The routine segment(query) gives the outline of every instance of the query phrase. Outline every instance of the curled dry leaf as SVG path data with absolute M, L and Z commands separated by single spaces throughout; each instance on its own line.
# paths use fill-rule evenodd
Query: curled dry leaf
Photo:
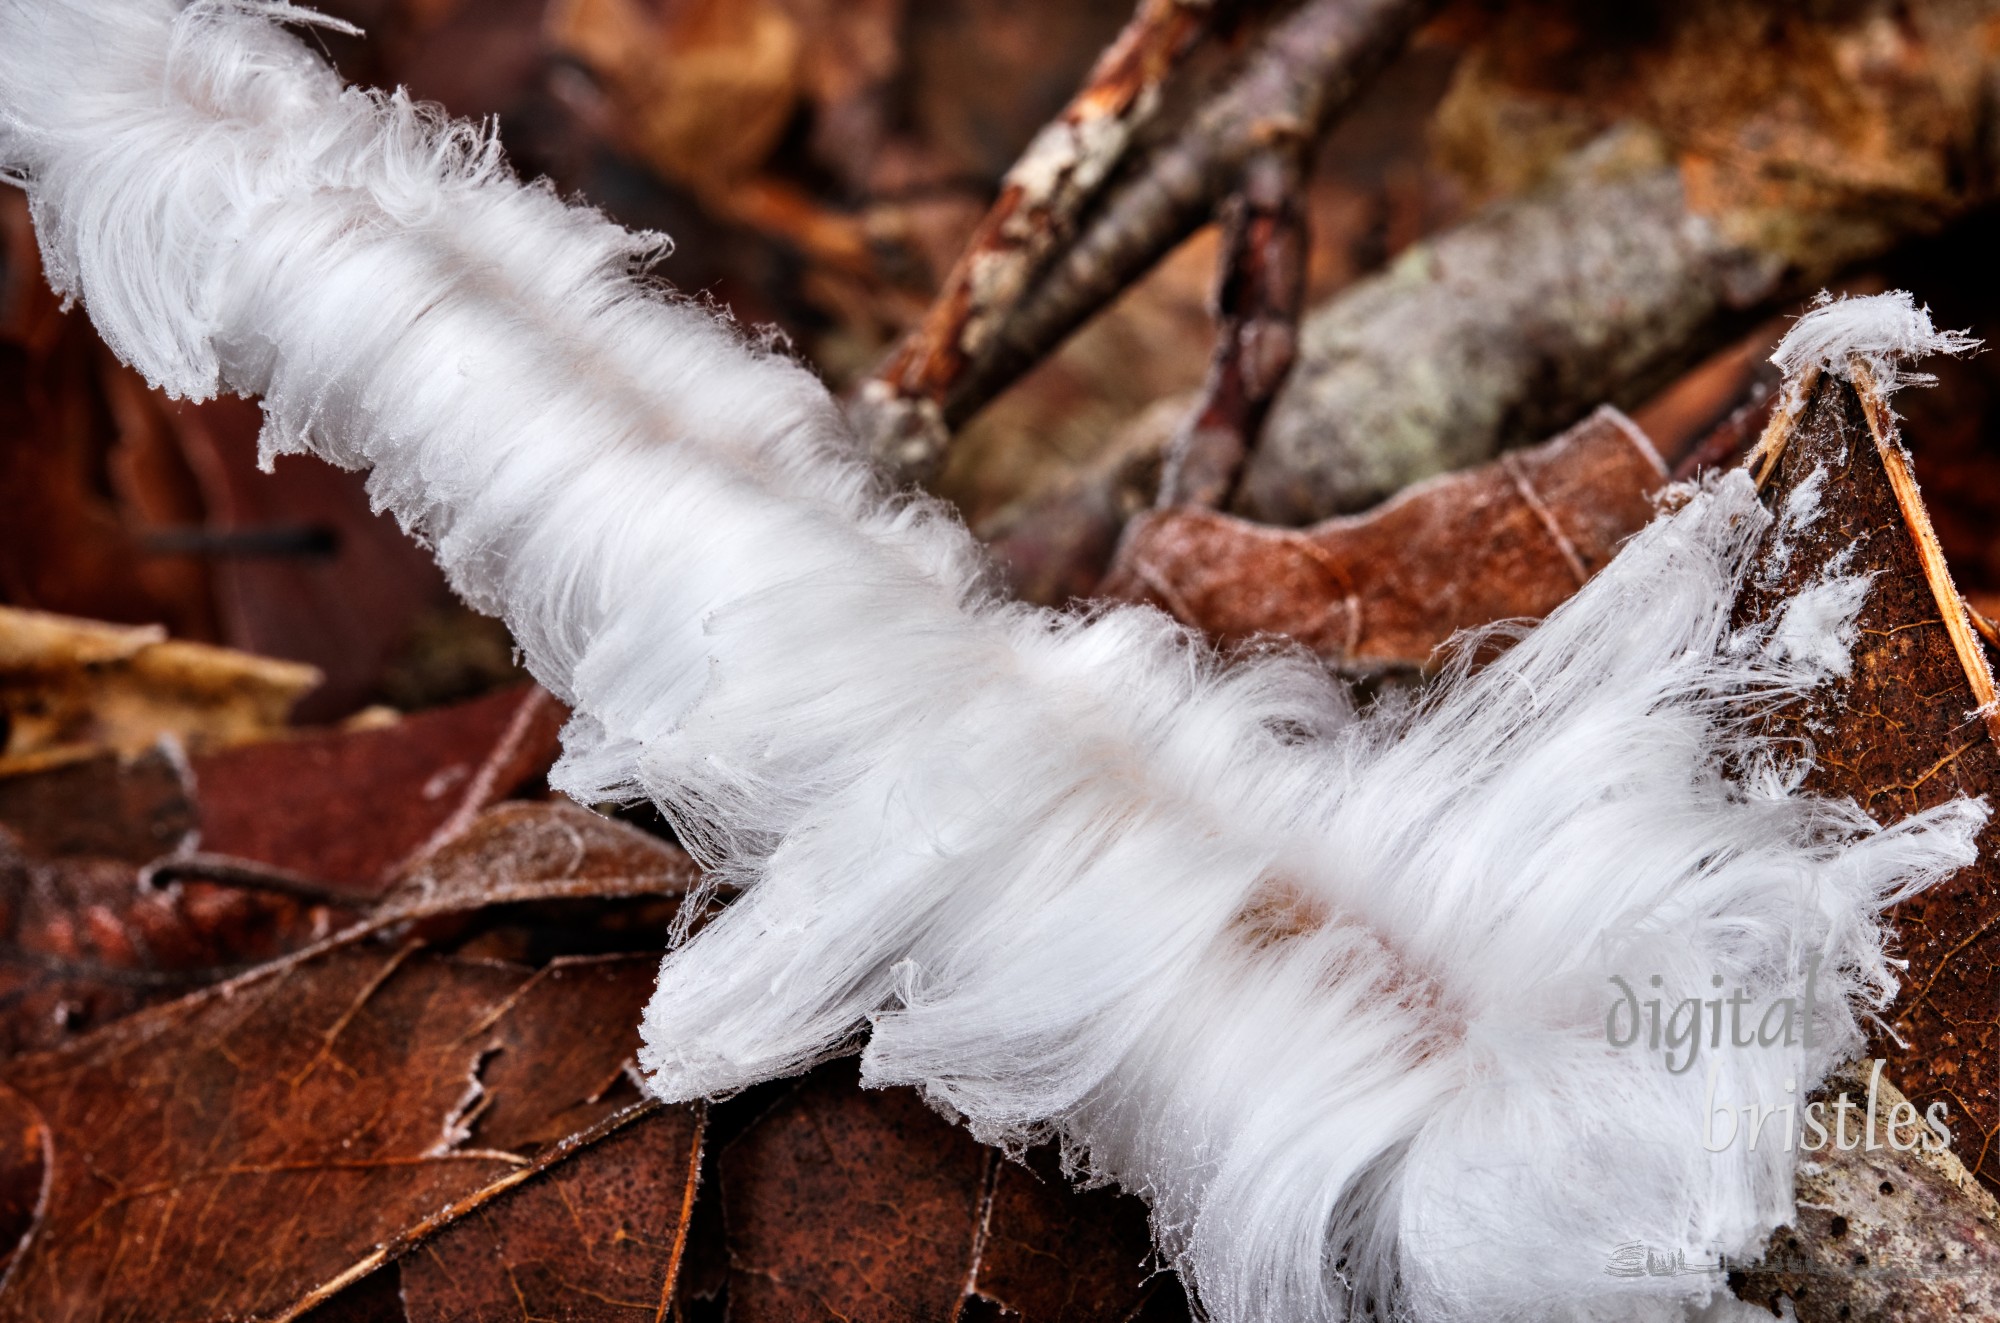
M 1165 451 L 1186 414 L 1203 406 L 1193 398 L 1161 400 L 1112 435 L 1112 440 L 1089 465 L 1070 472 L 987 518 L 977 526 L 1017 593 L 1028 600 L 1050 605 L 1095 595 L 1108 570 L 1123 527 L 1132 516 L 1154 503 Z M 1736 462 L 1760 432 L 1775 396 L 1778 375 L 1766 359 L 1783 328 L 1774 320 L 1692 369 L 1636 411 L 1633 418 L 1681 478 Z
M 0 606 L 0 773 L 0 777 L 106 752 L 134 755 L 169 735 L 191 747 L 218 746 L 269 738 L 285 729 L 291 706 L 319 683 L 320 673 L 312 667 L 201 644 L 170 640 L 161 627 L 128 627 Z
M 1625 416 L 1607 407 L 1563 435 L 1475 470 L 1433 479 L 1362 515 L 1336 518 L 1302 531 L 1269 527 L 1211 510 L 1178 508 L 1148 512 L 1133 520 L 1102 590 L 1106 595 L 1152 602 L 1225 644 L 1271 634 L 1295 638 L 1346 671 L 1368 673 L 1421 665 L 1456 631 L 1515 617 L 1540 617 L 1561 603 L 1653 515 L 1652 494 L 1665 484 L 1668 469 L 1646 436 Z
M 461 833 L 414 860 L 380 902 L 369 921 L 372 927 L 448 913 L 467 913 L 492 905 L 575 899 L 617 899 L 684 894 L 696 879 L 698 868 L 686 853 L 633 828 L 560 800 L 500 804 L 483 812 Z

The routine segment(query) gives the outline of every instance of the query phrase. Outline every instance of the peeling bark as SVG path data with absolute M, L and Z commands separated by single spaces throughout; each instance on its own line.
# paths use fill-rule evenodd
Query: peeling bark
M 941 405 L 970 362 L 984 352 L 1006 314 L 1059 246 L 1072 238 L 1080 213 L 1158 108 L 1163 84 L 1191 47 L 1206 33 L 1219 0 L 1141 0 L 1137 12 L 1060 115 L 1040 131 L 1002 182 L 1000 195 L 972 236 L 921 325 L 861 389 L 856 415 L 883 461 L 908 477 L 930 477 L 942 459 L 946 442 Z
M 977 296 L 979 319 L 970 320 L 973 272 L 989 241 L 984 226 L 923 327 L 861 391 L 854 410 L 857 427 L 897 476 L 917 481 L 936 471 L 952 432 L 1213 215 L 1217 203 L 1237 186 L 1251 157 L 1288 137 L 1310 142 L 1407 40 L 1436 0 L 1311 0 L 1273 26 L 1237 76 L 1194 113 L 1184 129 L 1148 147 L 1099 183 L 1073 233 L 1043 246 L 1044 268 L 1030 284 L 1017 260 L 1005 258 Z M 969 342 L 962 332 L 969 324 L 977 331 Z M 1001 210 L 1014 207 L 1003 193 Z

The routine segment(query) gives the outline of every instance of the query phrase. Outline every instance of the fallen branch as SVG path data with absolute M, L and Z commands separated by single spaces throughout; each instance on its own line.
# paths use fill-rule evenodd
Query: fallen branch
M 1435 0 L 1311 0 L 1274 26 L 1237 77 L 1193 115 L 1185 130 L 1145 151 L 1109 178 L 1070 242 L 1050 247 L 1045 273 L 1033 284 L 1004 282 L 981 300 L 976 322 L 959 309 L 984 240 L 976 238 L 962 267 L 967 279 L 949 282 L 931 318 L 861 391 L 854 410 L 857 425 L 878 455 L 902 478 L 920 481 L 940 465 L 954 430 L 1215 213 L 1218 202 L 1237 186 L 1251 157 L 1285 138 L 1313 141 L 1397 50 L 1434 6 Z
M 1558 430 L 1600 401 L 1632 408 L 1716 342 L 1737 314 L 1779 294 L 1783 268 L 1733 243 L 1689 213 L 1681 177 L 1644 132 L 1619 130 L 1576 156 L 1555 183 L 1536 193 L 1493 205 L 1454 229 L 1410 249 L 1390 269 L 1352 287 L 1308 317 L 1302 330 L 1300 361 L 1273 410 L 1236 502 L 1239 512 L 1273 523 L 1296 524 L 1366 507 L 1415 481 L 1489 459 L 1499 450 Z
M 994 328 L 1059 246 L 1073 237 L 1079 215 L 1160 105 L 1163 83 L 1205 33 L 1218 7 L 1217 0 L 1141 0 L 1138 10 L 1061 113 L 1039 132 L 1002 183 L 999 197 L 974 232 L 923 321 L 863 387 L 857 404 L 879 457 L 906 474 L 927 476 L 942 456 L 940 400 L 993 333 Z
M 1265 418 L 1296 357 L 1298 320 L 1304 295 L 1308 232 L 1301 193 L 1305 168 L 1301 141 L 1291 138 L 1253 156 L 1246 167 L 1243 185 L 1225 204 L 1223 249 L 1216 298 L 1217 342 L 1199 405 L 1192 411 L 1170 445 L 1160 480 L 1159 505 L 1221 506 L 1228 501 Z

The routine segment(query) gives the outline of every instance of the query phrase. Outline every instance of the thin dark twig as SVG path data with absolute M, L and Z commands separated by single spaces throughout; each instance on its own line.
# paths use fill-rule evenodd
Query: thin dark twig
M 1269 408 L 1296 358 L 1309 238 L 1303 196 L 1308 142 L 1295 136 L 1275 143 L 1249 158 L 1242 186 L 1223 207 L 1224 241 L 1216 296 L 1217 340 L 1201 399 L 1168 446 L 1157 504 L 1221 507 L 1229 501 Z

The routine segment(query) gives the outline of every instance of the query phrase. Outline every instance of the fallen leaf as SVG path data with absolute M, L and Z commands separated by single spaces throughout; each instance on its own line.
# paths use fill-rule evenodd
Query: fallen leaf
M 428 940 L 477 941 L 487 953 L 528 957 L 654 947 L 697 871 L 685 853 L 642 832 L 566 803 L 510 803 L 486 810 L 435 848 L 404 865 L 396 883 L 369 909 L 328 894 L 310 880 L 195 855 L 195 866 L 213 875 L 166 880 L 189 859 L 175 848 L 196 829 L 193 790 L 172 758 L 154 754 L 126 764 L 107 758 L 0 781 L 0 1055 L 54 1047 L 94 1028 L 329 940 L 419 924 Z
M 293 738 L 221 750 L 191 760 L 199 804 L 200 858 L 177 865 L 190 871 L 226 860 L 244 861 L 317 881 L 336 893 L 364 902 L 379 898 L 404 860 L 461 832 L 478 812 L 545 773 L 558 752 L 558 733 L 567 713 L 545 690 L 525 685 L 464 704 L 407 716 L 387 726 L 303 733 Z
M 639 830 L 559 800 L 501 804 L 484 811 L 461 833 L 411 863 L 395 886 L 383 896 L 370 922 L 377 926 L 445 913 L 466 912 L 495 905 L 570 899 L 609 899 L 683 894 L 696 880 L 699 870 L 686 853 Z
M 257 465 L 261 409 L 231 396 L 199 404 L 170 401 L 115 362 L 80 311 L 65 312 L 44 281 L 22 194 L 0 189 L 0 311 L 0 490 L 8 493 L 8 518 L 0 524 L 0 598 L 9 604 L 137 625 L 160 623 L 177 639 L 213 642 L 317 667 L 326 682 L 300 700 L 300 719 L 330 721 L 383 696 L 383 681 L 426 616 L 445 607 L 451 596 L 429 555 L 369 505 L 362 475 L 293 460 L 266 474 Z
M 541 970 L 364 943 L 343 946 L 127 1019 L 62 1050 L 8 1063 L 0 1076 L 47 1132 L 47 1187 L 26 1245 L 17 1252 L 0 1298 L 0 1317 L 41 1320 L 222 1317 L 289 1319 L 510 1189 L 654 1111 L 626 1073 L 655 962 L 650 956 L 560 960 Z M 683 1108 L 682 1144 L 699 1144 L 699 1116 Z
M 1880 247 L 1915 215 L 1927 230 L 1977 200 L 1983 181 L 1961 167 L 1982 131 L 1981 99 L 1996 28 L 1985 5 L 1865 1 L 1833 10 L 1706 0 L 1667 7 L 1641 21 L 1610 7 L 1572 0 L 1545 0 L 1499 8 L 1463 7 L 1455 17 L 1485 29 L 1439 114 L 1438 150 L 1477 185 L 1505 188 L 1535 181 L 1553 157 L 1609 121 L 1628 116 L 1656 128 L 1673 147 L 1691 208 L 1728 233 L 1803 267 L 1824 271 Z
M 678 1275 L 700 1167 L 702 1112 L 696 1108 L 670 1108 L 644 1117 L 456 1223 L 398 1264 L 401 1306 L 407 1323 L 513 1323 L 525 1319 L 560 1319 L 568 1323 L 637 1323 L 664 1318 Z
M 1506 455 L 1486 466 L 1419 484 L 1366 514 L 1333 518 L 1301 531 L 1258 524 L 1211 510 L 1179 507 L 1152 511 L 1133 519 L 1102 592 L 1109 596 L 1153 603 L 1226 645 L 1270 634 L 1294 638 L 1346 671 L 1368 673 L 1422 666 L 1453 633 L 1506 619 L 1542 617 L 1561 603 L 1653 515 L 1652 495 L 1666 483 L 1667 469 L 1648 439 L 1623 415 L 1608 406 L 1550 442 Z
M 1873 587 L 1860 611 L 1850 675 L 1821 686 L 1771 717 L 1775 734 L 1809 740 L 1818 753 L 1805 787 L 1817 794 L 1851 798 L 1884 825 L 1956 797 L 1985 795 L 2000 802 L 2000 750 L 1980 709 L 1993 700 L 1993 681 L 1911 480 L 1900 495 L 1890 474 L 1908 476 L 1911 464 L 1886 405 L 1830 373 L 1820 380 L 1778 450 L 1754 458 L 1768 466 L 1765 495 L 1777 507 L 1817 473 L 1826 475 L 1818 518 L 1791 538 L 1789 555 L 1753 580 L 1737 604 L 1738 619 L 1754 619 L 1837 564 L 1843 573 L 1873 574 Z M 1894 1034 L 1882 1033 L 1873 1050 L 1890 1061 L 1889 1074 L 1920 1108 L 1947 1103 L 1956 1153 L 1990 1187 L 2000 1180 L 2000 1025 L 1993 1014 L 2000 992 L 2000 827 L 1988 825 L 1975 864 L 1895 908 L 1891 917 L 1899 937 L 1895 953 L 1910 962 L 1891 1018 Z
M 122 626 L 0 606 L 0 777 L 102 753 L 136 754 L 169 736 L 194 749 L 267 739 L 287 728 L 289 710 L 322 679 L 316 668 L 202 644 L 169 640 L 163 628 Z
M 176 849 L 194 831 L 195 813 L 182 762 L 154 752 L 128 763 L 109 756 L 37 774 L 0 779 L 0 1056 L 55 1046 L 96 1027 L 319 941 L 354 919 L 355 913 L 313 898 L 271 889 L 202 881 L 155 886 L 146 875 L 144 864 Z
M 1153 1276 L 1143 1205 L 1108 1191 L 1074 1192 L 1045 1150 L 1038 1153 L 1034 1171 L 1015 1164 L 929 1110 L 910 1089 L 857 1089 L 853 1064 L 840 1063 L 820 1069 L 774 1102 L 719 1152 L 719 1195 L 726 1232 L 728 1317 L 736 1323 L 825 1319 L 926 1320 L 995 1317 L 995 1309 L 1034 1322 L 1130 1319 L 1156 1292 L 1178 1293 L 1170 1278 Z
M 774 149 L 800 96 L 805 44 L 799 26 L 777 0 L 684 0 L 655 4 L 644 0 L 558 0 L 545 19 L 553 42 L 588 66 L 609 89 L 621 126 L 640 155 L 664 175 L 702 191 L 721 188 L 758 168 Z

